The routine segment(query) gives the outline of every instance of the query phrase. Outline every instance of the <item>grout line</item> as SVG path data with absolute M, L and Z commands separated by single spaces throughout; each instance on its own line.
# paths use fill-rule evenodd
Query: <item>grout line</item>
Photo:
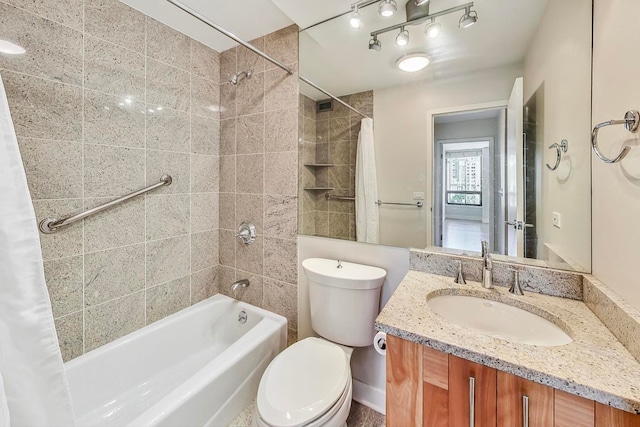
M 82 166 L 82 175 L 81 179 L 82 185 L 82 208 L 84 209 L 85 190 L 84 175 L 85 166 L 84 161 L 85 149 L 84 151 L 85 129 L 85 98 L 84 87 L 85 65 L 85 6 L 86 0 L 82 0 L 82 30 L 81 34 L 82 40 L 82 144 L 81 148 L 82 158 L 81 162 Z M 82 354 L 84 354 L 86 350 L 86 309 L 85 285 L 86 281 L 85 274 L 85 228 L 85 222 L 84 219 L 81 223 L 82 229 L 82 306 Z
M 145 277 L 144 282 L 144 303 L 143 310 L 145 327 L 148 323 L 147 302 L 147 290 L 148 286 L 147 269 L 147 252 L 148 248 L 147 235 L 147 208 L 148 200 L 146 196 L 143 196 L 144 210 L 144 232 L 143 236 L 144 242 L 144 273 Z M 144 101 L 146 107 L 147 105 L 147 77 L 148 67 L 147 44 L 147 19 L 145 15 L 144 22 L 144 96 Z M 145 185 L 147 182 L 147 158 L 148 154 L 147 143 L 147 116 L 145 113 L 144 122 L 144 139 L 143 143 L 144 149 L 144 159 L 143 163 L 144 167 L 144 173 Z
M 193 152 L 193 100 L 193 52 L 192 48 L 193 44 L 193 40 L 189 37 L 189 149 L 190 153 L 189 168 L 189 274 L 189 306 L 193 305 L 192 261 L 193 257 L 192 248 L 193 224 L 192 195 L 193 186 L 192 179 L 192 172 L 191 168 L 195 154 Z

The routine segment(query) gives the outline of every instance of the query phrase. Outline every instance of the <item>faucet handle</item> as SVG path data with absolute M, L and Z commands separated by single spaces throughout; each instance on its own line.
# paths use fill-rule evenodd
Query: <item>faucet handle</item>
M 524 293 L 521 287 L 520 282 L 520 270 L 515 268 L 510 268 L 508 269 L 514 273 L 514 280 L 510 288 L 509 289 L 509 293 L 520 296 L 524 295 Z
M 457 275 L 455 279 L 454 280 L 455 283 L 460 284 L 466 284 L 466 282 L 463 275 L 462 266 L 462 261 L 458 261 L 458 266 Z

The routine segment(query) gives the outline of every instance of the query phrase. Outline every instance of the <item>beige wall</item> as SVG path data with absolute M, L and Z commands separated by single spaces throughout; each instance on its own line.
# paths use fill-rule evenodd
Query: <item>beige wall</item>
M 289 336 L 292 341 L 297 334 L 297 247 L 296 242 L 298 214 L 298 73 L 290 75 L 242 46 L 222 52 L 220 60 L 221 103 L 220 182 L 220 293 L 230 294 L 229 286 L 237 279 L 249 278 L 251 285 L 247 290 L 231 296 L 285 316 L 289 322 Z M 296 71 L 298 62 L 298 26 L 291 26 L 250 42 L 256 47 Z M 250 245 L 241 244 L 234 236 L 242 222 L 252 222 L 257 228 L 257 240 Z M 229 82 L 230 75 L 243 70 L 253 72 L 251 79 L 243 79 L 236 86 Z
M 591 99 L 591 0 L 555 0 L 549 1 L 537 32 L 525 58 L 524 73 L 524 98 L 525 104 L 539 87 L 544 86 L 544 106 L 538 105 L 538 111 L 543 111 L 544 130 L 540 136 L 537 149 L 543 156 L 539 169 L 542 173 L 541 190 L 542 199 L 538 217 L 539 245 L 551 244 L 562 257 L 568 257 L 581 271 L 589 271 L 591 264 L 591 239 L 590 226 L 591 222 L 590 162 L 589 130 Z M 544 163 L 555 165 L 556 151 L 547 149 L 553 143 L 559 143 L 565 138 L 569 143 L 569 150 L 564 156 L 564 162 L 571 166 L 569 179 L 562 180 L 557 172 L 548 171 Z M 562 214 L 561 228 L 554 227 L 552 223 L 552 211 Z
M 0 64 L 37 218 L 78 212 L 158 181 L 165 172 L 173 176 L 172 185 L 76 224 L 53 235 L 40 235 L 46 278 L 63 356 L 66 361 L 217 293 L 218 237 L 218 113 L 208 107 L 219 103 L 218 53 L 114 0 L 49 3 L 12 0 L 19 8 L 0 1 L 0 38 L 14 40 L 28 51 L 22 56 L 0 55 Z
M 413 84 L 382 89 L 374 91 L 374 117 L 379 196 L 382 201 L 412 202 L 413 192 L 422 192 L 428 195 L 428 188 L 433 185 L 431 165 L 427 165 L 427 146 L 430 139 L 428 134 L 427 113 L 430 110 L 504 100 L 508 99 L 515 79 L 521 75 L 522 69 L 518 65 L 485 71 L 458 78 L 438 81 L 424 81 Z M 380 235 L 381 243 L 386 245 L 423 248 L 427 246 L 426 230 L 427 220 L 431 221 L 431 215 L 426 209 L 400 208 L 386 206 L 380 208 Z
M 621 125 L 601 130 L 599 140 L 602 151 L 610 157 L 616 156 L 623 144 L 633 147 L 631 153 L 621 163 L 613 165 L 604 164 L 593 155 L 593 272 L 596 277 L 620 295 L 635 308 L 640 309 L 640 284 L 637 273 L 638 269 L 640 232 L 638 217 L 640 210 L 640 139 L 638 134 L 627 133 Z M 634 76 L 637 76 L 640 60 L 633 49 L 625 49 L 629 42 L 637 37 L 637 16 L 640 12 L 640 3 L 634 0 L 595 0 L 593 79 L 593 125 L 611 119 L 622 119 L 627 110 L 640 108 L 640 87 L 634 83 Z

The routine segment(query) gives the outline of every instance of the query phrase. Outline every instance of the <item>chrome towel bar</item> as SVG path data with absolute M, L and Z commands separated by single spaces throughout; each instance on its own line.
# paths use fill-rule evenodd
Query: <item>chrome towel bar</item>
M 376 204 L 379 205 L 387 205 L 410 206 L 414 206 L 419 208 L 423 208 L 423 202 L 419 201 L 415 203 L 405 203 L 383 202 L 377 199 Z M 329 191 L 325 195 L 325 200 L 338 200 L 355 201 L 355 197 L 338 196 L 332 195 Z
M 605 157 L 601 152 L 598 146 L 597 138 L 599 129 L 607 126 L 623 124 L 626 130 L 630 132 L 636 132 L 640 125 L 640 113 L 634 109 L 626 112 L 624 120 L 612 120 L 598 124 L 593 129 L 591 137 L 592 148 L 594 153 L 599 159 L 605 163 L 612 164 L 621 161 L 628 153 L 630 149 L 629 147 L 625 147 L 618 155 L 618 156 L 612 159 Z
M 138 196 L 154 190 L 161 187 L 172 183 L 172 177 L 169 175 L 163 175 L 160 182 L 134 192 L 125 196 L 121 197 L 80 213 L 64 218 L 50 217 L 43 219 L 39 224 L 40 231 L 44 234 L 52 234 L 59 230 L 59 229 L 70 225 L 85 218 L 98 213 Z
M 568 152 L 568 141 L 565 139 L 563 139 L 560 144 L 556 143 L 549 146 L 548 149 L 556 149 L 557 153 L 556 154 L 556 163 L 553 167 L 548 164 L 545 165 L 550 171 L 554 171 L 558 169 L 559 166 L 562 159 L 562 154 Z

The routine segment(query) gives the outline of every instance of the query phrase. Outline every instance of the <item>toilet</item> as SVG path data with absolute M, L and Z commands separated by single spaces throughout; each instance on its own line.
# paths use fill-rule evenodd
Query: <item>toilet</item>
M 259 385 L 252 425 L 259 427 L 345 427 L 352 400 L 352 383 L 350 361 L 354 347 L 365 347 L 371 345 L 375 334 L 374 323 L 378 313 L 381 289 L 387 272 L 381 268 L 320 258 L 310 258 L 303 261 L 302 265 L 309 284 L 309 296 L 312 329 L 322 338 L 311 337 L 297 342 L 279 354 L 265 370 Z

